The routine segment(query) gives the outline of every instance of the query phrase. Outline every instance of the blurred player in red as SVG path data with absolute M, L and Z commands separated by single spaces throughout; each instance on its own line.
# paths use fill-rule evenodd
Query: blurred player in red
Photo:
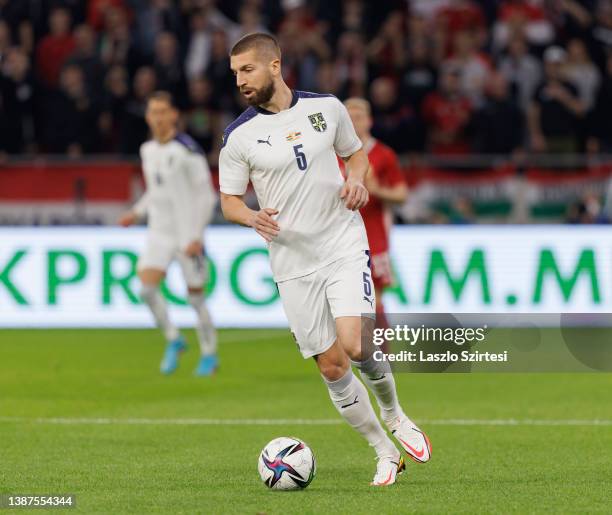
M 349 98 L 345 103 L 357 134 L 368 156 L 370 167 L 365 183 L 370 195 L 368 204 L 360 210 L 365 226 L 370 247 L 373 282 L 375 287 L 377 327 L 386 327 L 387 323 L 382 302 L 382 294 L 384 287 L 392 285 L 392 274 L 389 253 L 389 236 L 392 219 L 390 204 L 401 203 L 405 202 L 408 194 L 408 188 L 398 162 L 397 156 L 392 149 L 374 138 L 370 133 L 372 122 L 370 105 L 367 100 L 360 98 Z

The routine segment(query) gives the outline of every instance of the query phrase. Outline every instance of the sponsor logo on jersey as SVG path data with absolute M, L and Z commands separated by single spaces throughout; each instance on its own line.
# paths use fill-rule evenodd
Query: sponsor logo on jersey
M 317 113 L 308 115 L 308 119 L 315 130 L 319 132 L 324 132 L 327 128 L 327 124 L 321 112 Z
M 290 132 L 286 137 L 286 141 L 290 141 L 291 142 L 296 140 L 300 138 L 301 136 L 301 132 Z
M 269 135 L 266 140 L 260 139 L 257 140 L 257 143 L 260 144 L 260 143 L 270 145 L 268 146 L 272 146 L 270 142 L 270 139 L 271 135 Z

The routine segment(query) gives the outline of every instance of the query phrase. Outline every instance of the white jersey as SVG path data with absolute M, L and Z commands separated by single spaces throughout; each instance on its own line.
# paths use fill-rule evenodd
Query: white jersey
M 148 215 L 148 226 L 150 230 L 166 235 L 181 248 L 193 241 L 202 239 L 204 228 L 211 220 L 217 200 L 213 187 L 208 163 L 196 142 L 186 134 L 178 134 L 172 141 L 162 144 L 154 140 L 147 141 L 141 146 L 140 151 L 146 186 L 146 192 L 134 207 L 135 212 L 140 216 Z
M 290 108 L 274 114 L 259 107 L 250 107 L 225 130 L 219 165 L 221 192 L 231 195 L 245 194 L 249 180 L 253 185 L 260 207 L 277 209 L 279 213 L 276 219 L 280 227 L 279 235 L 268 245 L 274 279 L 279 282 L 307 275 L 339 259 L 369 248 L 364 226 L 359 211 L 348 211 L 339 195 L 343 181 L 336 154 L 347 158 L 362 147 L 344 105 L 334 96 L 295 91 Z

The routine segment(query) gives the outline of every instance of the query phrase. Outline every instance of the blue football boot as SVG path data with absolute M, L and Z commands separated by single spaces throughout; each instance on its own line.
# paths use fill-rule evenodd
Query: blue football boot
M 163 358 L 160 366 L 160 370 L 162 374 L 168 375 L 174 372 L 178 368 L 179 355 L 187 349 L 187 345 L 183 336 L 179 336 L 179 337 L 171 341 L 167 344 Z
M 207 355 L 200 358 L 198 365 L 194 373 L 194 375 L 202 377 L 205 376 L 210 376 L 214 374 L 218 368 L 219 362 L 217 355 L 213 354 L 214 355 Z

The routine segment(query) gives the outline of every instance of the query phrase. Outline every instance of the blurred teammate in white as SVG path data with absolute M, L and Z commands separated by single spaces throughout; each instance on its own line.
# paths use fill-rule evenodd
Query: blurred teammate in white
M 275 39 L 267 34 L 255 33 L 243 37 L 232 47 L 230 63 L 239 89 L 251 106 L 226 129 L 220 156 L 221 205 L 225 217 L 229 220 L 255 229 L 268 243 L 272 270 L 291 329 L 304 358 L 314 357 L 334 403 L 342 417 L 374 447 L 378 462 L 372 485 L 391 485 L 405 466 L 403 458 L 375 415 L 365 386 L 351 371 L 351 360 L 359 368 L 363 379 L 378 401 L 383 421 L 410 457 L 419 462 L 428 462 L 431 452 L 428 439 L 404 413 L 398 402 L 394 379 L 389 369 L 362 351 L 362 313 L 365 341 L 371 341 L 375 310 L 375 295 L 369 265 L 369 249 L 363 222 L 358 210 L 367 203 L 368 195 L 364 180 L 369 164 L 346 109 L 338 99 L 332 96 L 290 90 L 281 76 L 280 49 Z M 251 180 L 261 208 L 258 212 L 248 208 L 242 198 Z M 342 179 L 336 153 L 346 161 L 348 169 L 346 182 Z
M 208 164 L 199 146 L 188 135 L 177 133 L 178 113 L 173 104 L 171 96 L 165 92 L 155 92 L 147 102 L 146 120 L 154 138 L 142 144 L 140 152 L 147 191 L 131 210 L 120 217 L 119 224 L 128 226 L 147 216 L 148 226 L 146 247 L 138 262 L 138 275 L 142 284 L 141 297 L 151 310 L 157 325 L 163 332 L 167 341 L 166 349 L 160 367 L 161 373 L 170 374 L 177 368 L 179 355 L 187 348 L 185 339 L 169 318 L 166 304 L 158 288 L 174 258 L 178 261 L 188 288 L 188 299 L 197 316 L 197 332 L 201 353 L 201 358 L 195 371 L 196 375 L 206 376 L 214 373 L 218 367 L 216 331 L 213 326 L 205 303 L 203 287 L 207 276 L 207 269 L 203 244 L 204 229 L 210 221 L 216 204 L 216 195 L 213 188 Z

